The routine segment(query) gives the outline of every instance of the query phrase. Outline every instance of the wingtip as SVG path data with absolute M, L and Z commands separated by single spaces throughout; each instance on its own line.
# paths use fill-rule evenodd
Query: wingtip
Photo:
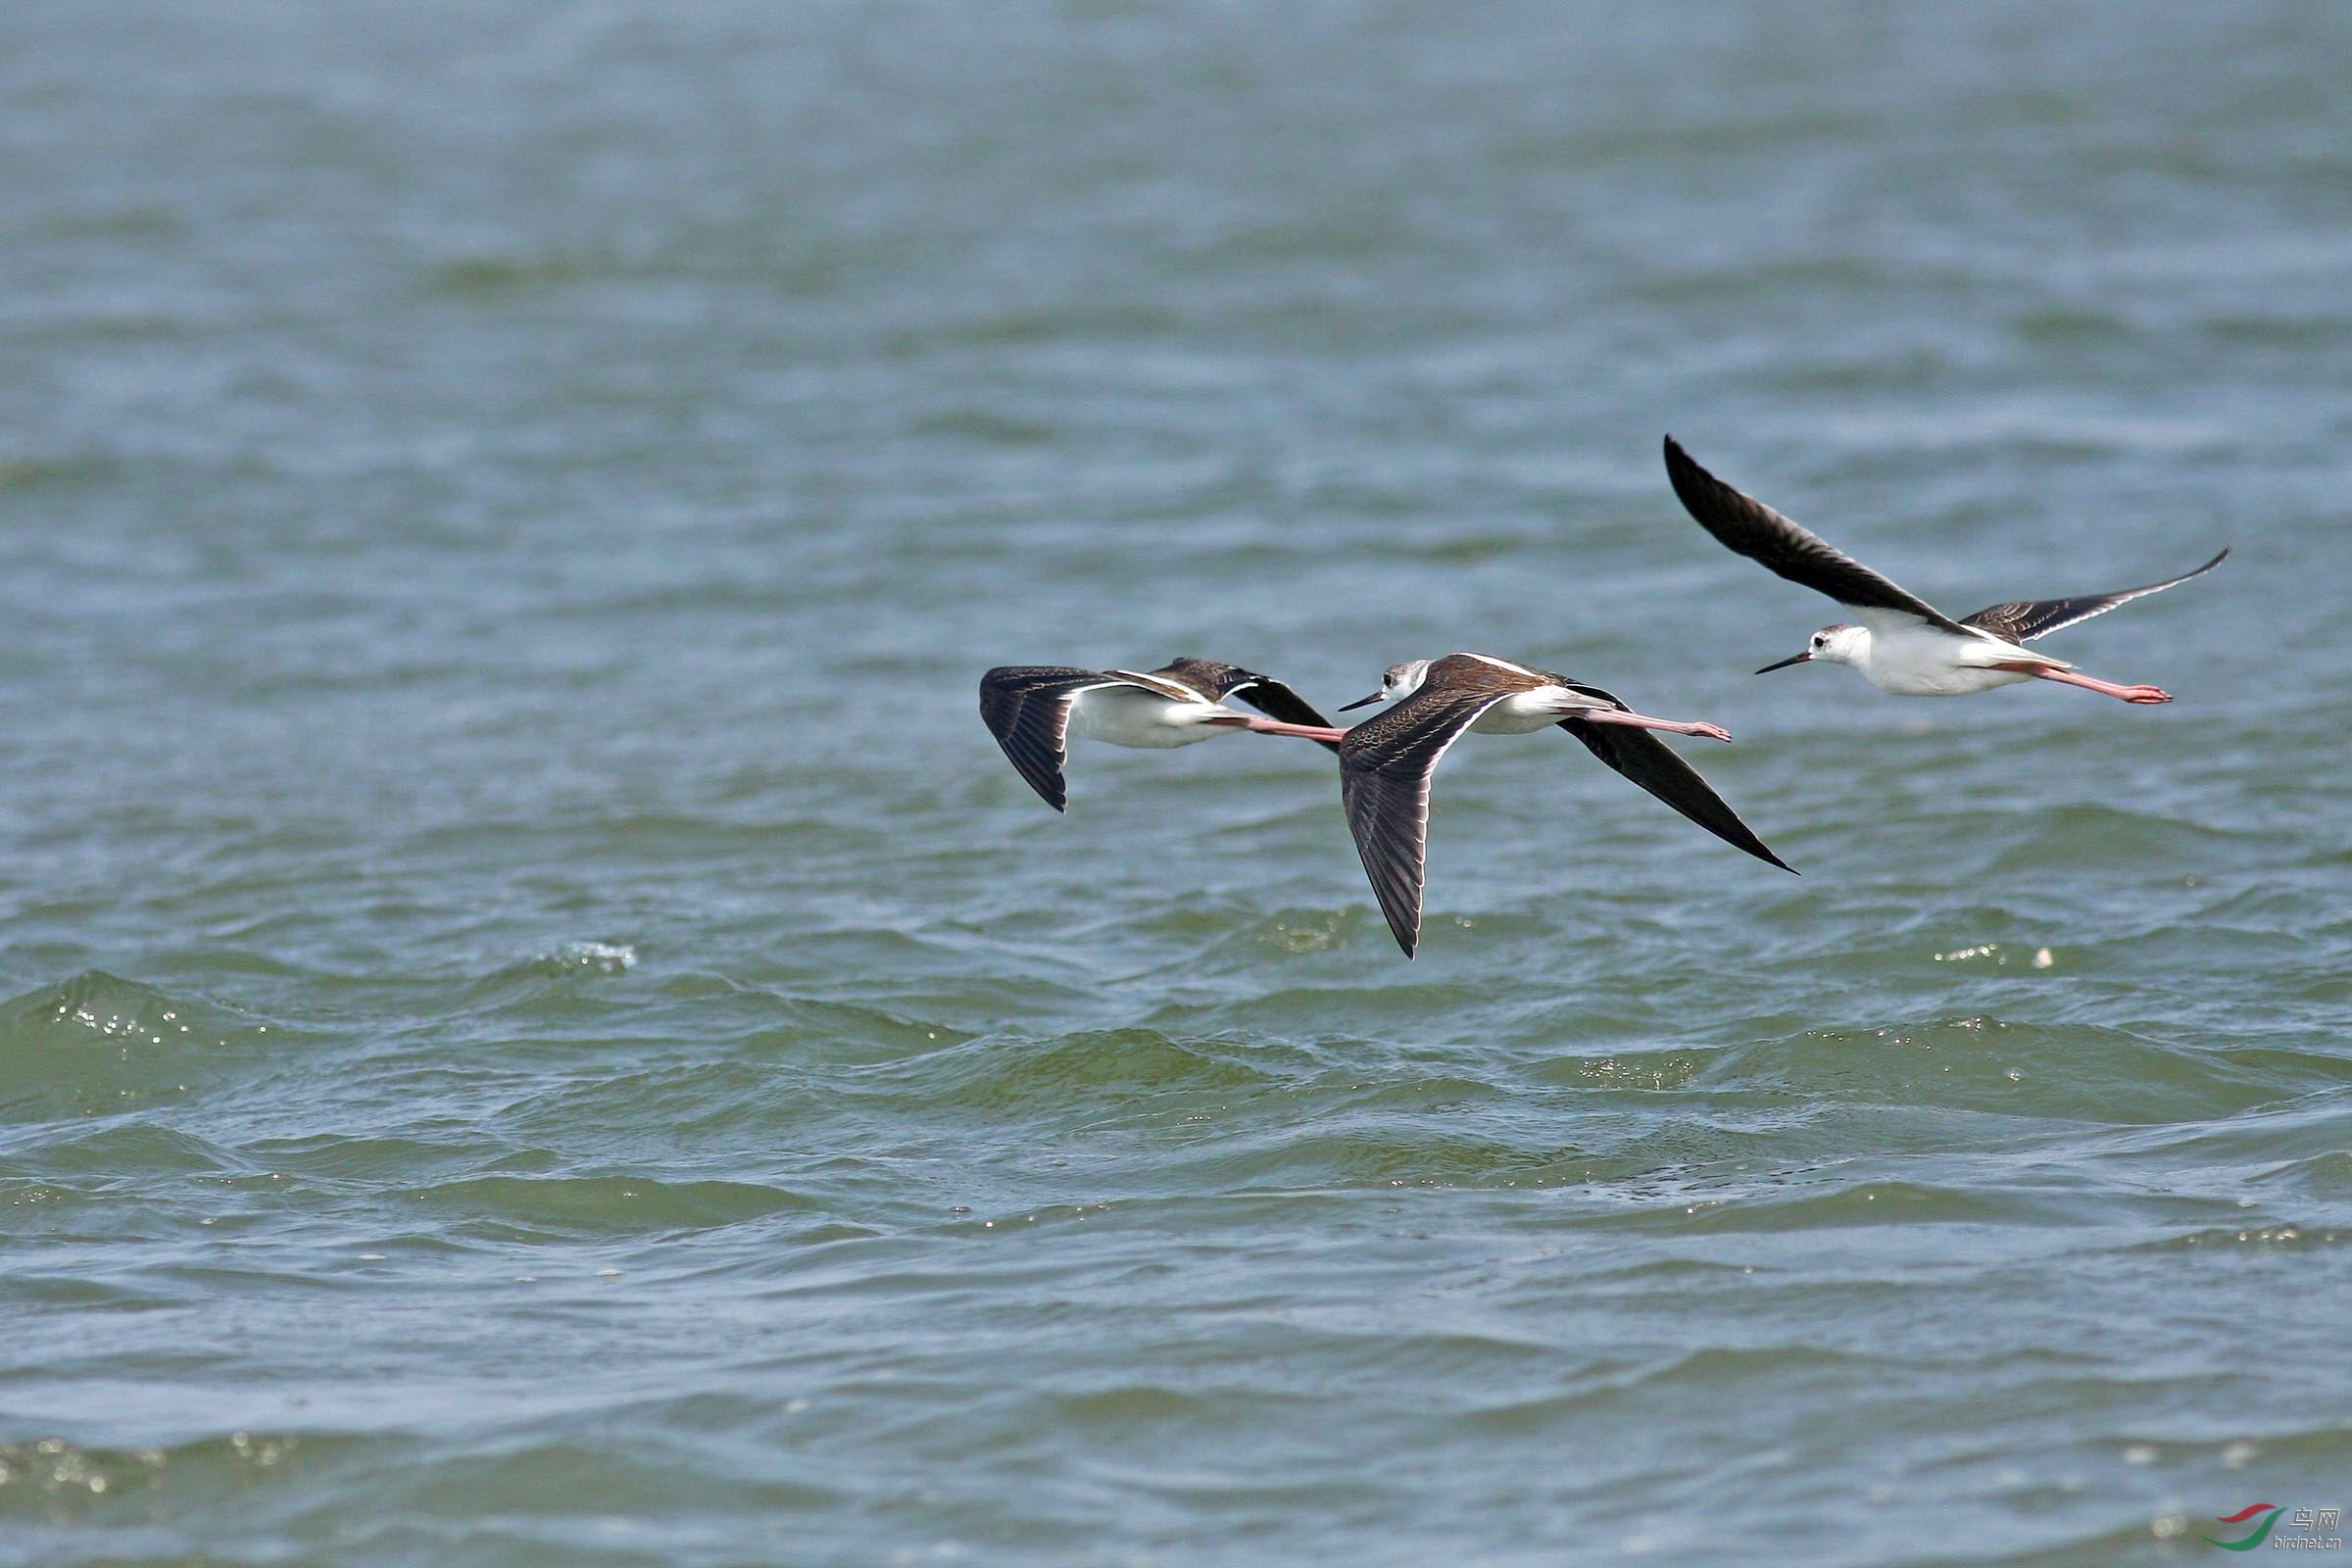
M 1728 488 L 1693 458 L 1676 438 L 1669 434 L 1663 437 L 1664 465 L 1668 473 L 1671 487 L 1692 515 L 1703 523 L 1707 521 L 1700 509 L 1718 504 L 1712 491 Z
M 1058 813 L 1066 811 L 1067 790 L 1066 781 L 1056 776 L 1042 778 L 1032 776 L 1029 769 L 1020 765 L 1016 759 L 1016 765 L 1024 781 L 1028 783 L 1037 797 Z
M 1389 918 L 1387 922 L 1393 937 L 1403 956 L 1409 962 L 1416 956 L 1419 931 L 1417 925 L 1409 930 L 1399 926 L 1394 918 Z

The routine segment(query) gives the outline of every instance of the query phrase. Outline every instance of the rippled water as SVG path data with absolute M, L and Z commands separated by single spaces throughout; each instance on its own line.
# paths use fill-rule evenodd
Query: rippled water
M 2244 1506 L 2352 1507 L 2344 1298 L 2352 1225 L 2352 815 L 2340 729 L 2352 688 L 2343 504 L 2352 422 L 2352 12 L 2303 4 L 1001 6 L 29 4 L 0 14 L 0 1562 L 35 1564 L 2194 1562 Z M 1801 881 L 1708 841 L 1550 735 L 1475 741 L 1441 771 L 1422 957 L 1397 957 L 1353 859 L 1325 753 L 1254 738 L 1160 755 L 1082 748 L 1058 818 L 1004 763 L 972 710 L 990 663 L 1241 661 L 1336 707 L 1394 661 L 1466 646 L 1542 663 L 1740 735 L 1697 759 Z M 2155 579 L 2236 544 L 2221 572 L 2064 636 L 2087 670 L 2175 690 L 2166 710 L 2036 686 L 1950 704 L 1886 699 L 1836 668 L 1750 677 L 1834 612 L 1712 545 L 1674 504 L 1656 454 L 1660 433 L 1948 608 Z

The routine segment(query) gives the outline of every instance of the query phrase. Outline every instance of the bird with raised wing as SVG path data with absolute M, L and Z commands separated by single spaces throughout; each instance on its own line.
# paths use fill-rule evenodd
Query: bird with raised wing
M 1653 718 L 1634 711 L 1607 691 L 1486 655 L 1458 653 L 1439 659 L 1411 661 L 1389 667 L 1379 691 L 1340 710 L 1391 700 L 1396 706 L 1347 731 L 1339 747 L 1344 811 L 1369 879 L 1395 938 L 1409 959 L 1416 952 L 1421 924 L 1431 772 L 1463 733 L 1526 733 L 1556 725 L 1574 735 L 1599 760 L 1706 830 L 1744 852 L 1783 869 L 1790 869 L 1738 816 L 1694 770 L 1650 731 L 1731 740 L 1730 733 L 1711 723 Z
M 1336 750 L 1344 734 L 1287 685 L 1238 665 L 1182 657 L 1154 671 L 1093 670 L 1064 666 L 1002 666 L 986 671 L 980 682 L 980 712 L 1015 770 L 1057 811 L 1066 809 L 1067 791 L 1063 775 L 1068 738 L 1088 738 L 1129 748 L 1170 749 L 1244 731 L 1308 738 Z M 1237 698 L 1269 716 L 1245 713 L 1224 705 L 1227 698 Z
M 1725 546 L 1786 578 L 1829 596 L 1853 613 L 1860 624 L 1831 624 L 1814 633 L 1805 651 L 1763 667 L 1758 674 L 1813 661 L 1851 665 L 1882 691 L 1904 696 L 1961 696 L 2035 678 L 2064 683 L 2135 704 L 2164 704 L 2173 699 L 2157 686 L 2117 684 L 2084 675 L 2067 662 L 2023 647 L 2028 642 L 2210 571 L 2231 554 L 2228 547 L 2195 569 L 2171 579 L 2135 588 L 2051 600 L 1998 604 L 1955 620 L 1770 508 L 1714 477 L 1668 435 L 1664 442 L 1665 462 L 1674 490 L 1694 518 Z

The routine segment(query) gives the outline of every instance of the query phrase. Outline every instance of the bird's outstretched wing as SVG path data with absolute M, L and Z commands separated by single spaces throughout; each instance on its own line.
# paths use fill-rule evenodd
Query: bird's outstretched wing
M 1135 683 L 1103 672 L 1064 666 L 1001 666 L 985 672 L 980 683 L 980 713 L 1013 766 L 1047 803 L 1058 811 L 1066 809 L 1067 792 L 1062 770 L 1066 755 L 1066 733 L 1073 700 L 1084 691 Z
M 2187 573 L 2153 584 L 2112 592 L 2034 602 L 2010 602 L 1986 608 L 1964 617 L 1962 623 L 2018 644 L 2055 632 L 2105 612 L 2128 602 L 2168 589 L 2213 569 L 2229 557 L 2231 548 L 2225 547 L 2217 556 Z
M 1597 723 L 1571 717 L 1562 719 L 1558 725 L 1583 743 L 1595 758 L 1680 813 L 1731 845 L 1785 870 L 1795 871 L 1768 848 L 1688 761 L 1652 732 L 1617 724 Z M 1571 689 L 1605 701 L 1605 705 L 1625 711 L 1627 706 L 1611 694 L 1575 682 Z
M 1366 873 L 1394 936 L 1408 959 L 1417 949 L 1425 869 L 1430 775 L 1438 761 L 1466 729 L 1509 692 L 1423 689 L 1348 732 L 1340 747 L 1344 810 Z
M 1692 516 L 1725 547 L 1759 563 L 1778 575 L 1810 588 L 1858 612 L 1877 611 L 1914 617 L 1947 631 L 1969 636 L 1969 629 L 1762 503 L 1722 482 L 1695 462 L 1670 434 L 1664 440 L 1665 462 L 1674 490 Z

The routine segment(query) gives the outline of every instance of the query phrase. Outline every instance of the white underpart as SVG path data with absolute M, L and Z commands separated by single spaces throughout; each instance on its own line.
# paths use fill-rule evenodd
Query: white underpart
M 2035 678 L 2030 671 L 1991 667 L 2005 662 L 2057 669 L 2072 668 L 2067 662 L 1986 635 L 1957 635 L 1914 616 L 1880 612 L 1856 611 L 1866 624 L 1839 628 L 1814 657 L 1819 662 L 1850 664 L 1881 690 L 1896 695 L 1940 696 L 1967 695 Z
M 1606 706 L 1562 687 L 1547 685 L 1501 698 L 1468 727 L 1483 733 L 1528 733 L 1559 723 L 1567 710 L 1599 708 Z
M 1196 695 L 1181 701 L 1130 686 L 1104 686 L 1082 691 L 1074 699 L 1066 733 L 1072 738 L 1092 739 L 1129 748 L 1163 749 L 1194 744 L 1246 726 L 1245 715 Z

